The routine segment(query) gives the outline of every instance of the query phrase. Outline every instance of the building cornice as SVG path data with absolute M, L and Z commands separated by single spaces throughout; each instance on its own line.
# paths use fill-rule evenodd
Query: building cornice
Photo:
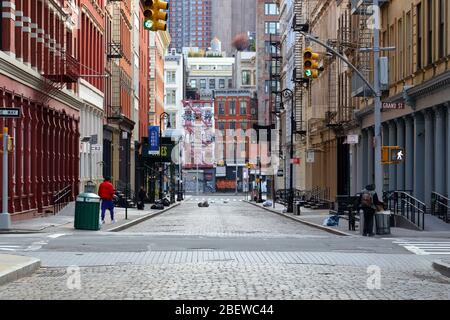
M 441 74 L 421 84 L 406 90 L 408 96 L 414 98 L 423 97 L 431 94 L 436 91 L 448 86 L 450 86 L 450 71 Z
M 418 85 L 408 89 L 406 89 L 406 95 L 413 103 L 416 99 L 425 97 L 434 93 L 435 92 L 450 86 L 450 70 Z M 374 109 L 373 104 L 369 106 L 359 110 L 355 111 L 355 118 L 362 118 L 373 113 Z M 383 101 L 387 102 L 400 102 L 405 100 L 405 93 L 400 93 L 395 95 L 388 97 Z

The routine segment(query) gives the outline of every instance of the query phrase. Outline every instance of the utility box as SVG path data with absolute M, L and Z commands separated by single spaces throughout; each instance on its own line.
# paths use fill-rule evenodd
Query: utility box
M 380 72 L 380 87 L 382 91 L 390 90 L 389 89 L 389 61 L 388 57 L 380 57 L 380 64 L 379 68 Z

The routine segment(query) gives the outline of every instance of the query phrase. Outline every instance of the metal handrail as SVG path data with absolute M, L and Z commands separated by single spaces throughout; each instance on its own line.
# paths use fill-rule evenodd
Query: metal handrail
M 390 210 L 394 210 L 393 209 L 394 196 L 395 192 L 405 192 L 409 194 L 413 194 L 413 190 L 389 190 L 383 192 L 383 202 L 388 206 L 386 207 Z
M 69 185 L 58 191 L 53 195 L 53 214 L 55 214 L 64 208 L 70 200 L 70 196 L 72 192 L 72 187 L 73 186 Z
M 449 223 L 450 221 L 450 199 L 447 197 L 443 195 L 436 192 L 432 192 L 431 207 L 431 214 L 443 220 L 447 223 Z
M 421 201 L 413 197 L 406 192 L 402 191 L 395 191 L 394 194 L 394 203 L 393 210 L 395 215 L 399 215 L 406 218 L 409 221 L 416 225 L 419 229 L 424 230 L 425 227 L 424 222 L 424 217 L 427 211 L 426 205 Z

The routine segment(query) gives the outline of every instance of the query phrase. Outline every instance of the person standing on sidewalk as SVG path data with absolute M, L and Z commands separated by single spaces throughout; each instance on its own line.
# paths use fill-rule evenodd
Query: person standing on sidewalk
M 360 197 L 360 203 L 359 208 L 363 211 L 364 217 L 363 236 L 374 236 L 373 229 L 373 223 L 378 206 L 382 206 L 385 204 L 380 201 L 377 194 L 375 190 L 377 188 L 373 184 L 365 187 L 362 191 Z
M 103 183 L 100 184 L 99 189 L 99 196 L 101 199 L 101 223 L 104 224 L 105 222 L 105 214 L 106 210 L 109 210 L 110 212 L 111 219 L 111 223 L 115 223 L 114 216 L 114 204 L 113 199 L 114 201 L 115 192 L 114 188 L 110 180 L 110 178 L 106 177 L 108 178 L 105 178 Z

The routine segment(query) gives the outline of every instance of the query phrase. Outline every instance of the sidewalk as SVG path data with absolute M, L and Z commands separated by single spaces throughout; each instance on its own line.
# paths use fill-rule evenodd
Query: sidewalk
M 71 203 L 58 214 L 45 217 L 19 221 L 12 223 L 12 229 L 1 233 L 30 233 L 45 232 L 50 230 L 55 231 L 65 231 L 74 230 L 74 224 L 75 204 Z M 181 204 L 179 202 L 162 210 L 152 210 L 150 204 L 146 204 L 144 210 L 138 210 L 135 208 L 127 208 L 127 218 L 126 220 L 125 208 L 114 208 L 116 223 L 112 224 L 108 210 L 106 213 L 105 220 L 105 224 L 101 226 L 100 231 L 120 231 L 146 220 L 165 212 Z
M 272 212 L 291 219 L 313 227 L 318 228 L 331 233 L 343 236 L 348 236 L 359 235 L 358 221 L 356 224 L 356 231 L 348 231 L 348 221 L 343 219 L 339 219 L 339 226 L 335 227 L 323 226 L 323 221 L 329 216 L 329 210 L 313 210 L 306 208 L 302 207 L 300 216 L 295 215 L 291 213 L 283 212 L 285 208 L 284 206 L 277 203 L 275 205 L 275 209 L 273 206 L 269 207 L 263 207 L 262 203 L 258 203 L 252 202 L 247 201 L 247 203 L 257 206 Z
M 30 275 L 36 271 L 40 266 L 42 262 L 38 259 L 29 257 L 4 254 L 0 254 L 0 285 L 3 285 L 9 282 L 11 282 L 23 277 Z
M 326 218 L 330 216 L 329 210 L 314 210 L 302 207 L 300 216 L 294 215 L 291 213 L 283 213 L 285 207 L 279 204 L 275 204 L 275 208 L 271 207 L 265 209 L 281 215 L 324 230 L 330 232 L 342 235 L 353 236 L 360 236 L 359 221 L 356 221 L 356 231 L 350 231 L 348 228 L 348 220 L 341 218 L 339 220 L 339 226 L 333 227 L 323 226 L 323 223 Z M 450 239 L 450 232 L 437 229 L 433 231 L 423 231 L 401 228 L 391 227 L 391 235 L 376 235 L 377 238 L 419 238 L 443 238 Z M 261 203 L 247 202 L 260 207 L 263 207 Z

